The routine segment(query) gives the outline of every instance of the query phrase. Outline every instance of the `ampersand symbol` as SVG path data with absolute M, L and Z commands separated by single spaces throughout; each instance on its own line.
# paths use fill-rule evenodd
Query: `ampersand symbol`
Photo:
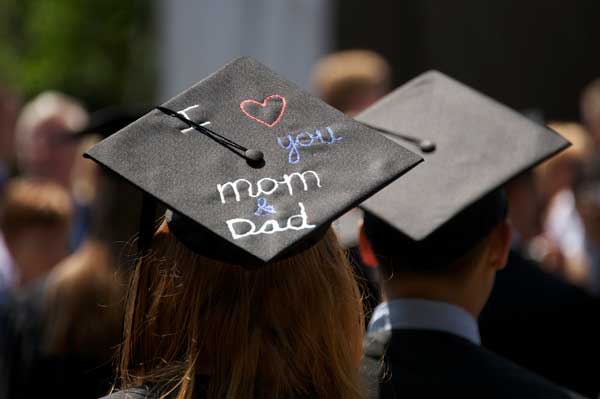
M 255 211 L 255 215 L 258 216 L 265 216 L 271 214 L 275 214 L 276 212 L 275 208 L 271 205 L 268 204 L 265 198 L 258 198 L 257 201 L 257 210 Z

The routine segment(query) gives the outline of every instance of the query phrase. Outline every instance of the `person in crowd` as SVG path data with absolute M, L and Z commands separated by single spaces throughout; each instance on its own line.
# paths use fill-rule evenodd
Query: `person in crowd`
M 590 134 L 595 146 L 596 158 L 600 152 L 600 78 L 597 78 L 587 85 L 582 92 L 580 100 L 580 113 L 582 122 Z
M 61 93 L 51 91 L 40 94 L 24 106 L 17 121 L 15 147 L 18 166 L 20 173 L 28 177 L 51 180 L 70 190 L 73 164 L 77 155 L 77 141 L 69 140 L 69 136 L 85 127 L 88 120 L 88 116 L 85 110 L 76 100 Z
M 86 155 L 137 186 L 145 192 L 140 233 L 140 256 L 129 284 L 123 340 L 119 361 L 119 390 L 109 397 L 122 398 L 137 394 L 141 397 L 214 398 L 273 398 L 277 397 L 362 398 L 358 369 L 364 327 L 360 295 L 350 266 L 330 227 L 332 220 L 421 161 L 419 157 L 338 112 L 250 58 L 240 58 L 88 151 Z M 280 149 L 287 143 L 269 139 L 274 132 L 290 132 L 298 121 L 310 125 L 330 126 L 326 140 L 318 133 L 312 145 L 300 148 L 301 168 L 289 162 L 288 154 Z M 152 198 L 168 205 L 169 210 L 155 233 Z M 211 109 L 183 114 L 177 110 L 190 108 L 200 100 Z M 334 141 L 338 130 L 345 133 L 342 140 Z M 198 124 L 209 120 L 210 130 Z M 251 147 L 238 152 L 242 143 Z
M 21 293 L 9 309 L 12 338 L 9 358 L 5 356 L 4 384 L 0 382 L 7 389 L 6 397 L 25 399 L 43 397 L 45 392 L 61 392 L 61 398 L 93 399 L 103 395 L 110 389 L 115 379 L 112 367 L 114 352 L 121 340 L 126 278 L 132 267 L 133 253 L 131 241 L 137 231 L 141 196 L 134 186 L 108 174 L 98 173 L 97 166 L 85 159 L 86 175 L 98 174 L 97 183 L 93 188 L 98 191 L 94 198 L 89 236 L 79 249 L 58 264 L 38 286 Z M 96 134 L 106 138 L 141 115 L 99 111 L 91 115 L 92 123 L 80 135 L 84 143 L 97 142 Z
M 311 74 L 312 87 L 314 92 L 327 103 L 345 113 L 352 116 L 363 110 L 383 96 L 391 89 L 392 79 L 391 68 L 388 63 L 381 55 L 369 50 L 359 50 L 355 49 L 332 53 L 320 59 L 314 67 Z
M 20 178 L 12 180 L 8 183 L 0 209 L 0 227 L 17 274 L 17 285 L 22 287 L 45 275 L 60 261 L 68 255 L 68 234 L 72 211 L 71 204 L 68 194 L 61 186 L 52 182 Z
M 77 100 L 59 92 L 48 91 L 40 94 L 25 105 L 20 113 L 16 126 L 15 151 L 18 170 L 22 175 L 33 178 L 50 180 L 63 186 L 69 193 L 72 199 L 74 215 L 70 233 L 70 249 L 74 250 L 79 246 L 86 236 L 90 220 L 89 203 L 79 202 L 83 197 L 76 196 L 79 192 L 73 192 L 74 166 L 81 149 L 80 144 L 75 133 L 85 129 L 89 120 L 89 116 L 83 107 Z
M 424 153 L 425 163 L 360 205 L 365 212 L 361 236 L 361 247 L 367 258 L 376 259 L 382 274 L 384 301 L 374 311 L 365 341 L 362 375 L 370 384 L 372 397 L 388 398 L 448 396 L 453 397 L 517 398 L 569 398 L 570 392 L 483 348 L 476 320 L 490 295 L 496 274 L 507 262 L 511 241 L 511 229 L 508 220 L 506 195 L 502 188 L 504 182 L 544 160 L 569 145 L 560 136 L 464 85 L 438 72 L 428 72 L 414 79 L 356 117 L 359 121 L 385 129 L 389 138 L 402 143 L 415 143 Z
M 600 356 L 597 340 L 600 324 L 591 315 L 598 313 L 600 305 L 594 297 L 556 275 L 545 271 L 537 262 L 530 258 L 527 245 L 530 240 L 541 233 L 540 210 L 540 198 L 533 171 L 526 171 L 509 182 L 505 187 L 508 203 L 508 216 L 513 232 L 510 253 L 505 268 L 497 273 L 491 294 L 479 318 L 479 326 L 483 345 L 488 349 L 561 385 L 591 397 L 595 397 L 600 390 L 596 372 L 587 365 Z M 553 356 L 547 356 L 549 350 Z
M 0 206 L 0 227 L 6 243 L 9 259 L 15 272 L 14 287 L 0 291 L 0 397 L 11 398 L 9 392 L 15 367 L 16 331 L 13 324 L 16 308 L 16 296 L 22 292 L 36 289 L 47 273 L 68 254 L 68 234 L 71 215 L 71 202 L 64 188 L 54 182 L 33 180 L 22 178 L 15 178 L 8 183 Z M 21 317 L 25 317 L 26 312 L 19 312 Z M 29 385 L 33 386 L 30 379 Z
M 571 147 L 556 157 L 546 162 L 536 169 L 538 183 L 542 194 L 544 207 L 543 235 L 532 242 L 532 254 L 546 270 L 556 273 L 575 285 L 587 288 L 591 271 L 587 263 L 584 245 L 585 239 L 583 224 L 576 208 L 573 192 L 573 187 L 583 165 L 593 157 L 593 143 L 589 135 L 581 125 L 574 123 L 551 123 L 549 127 L 560 133 L 572 143 Z

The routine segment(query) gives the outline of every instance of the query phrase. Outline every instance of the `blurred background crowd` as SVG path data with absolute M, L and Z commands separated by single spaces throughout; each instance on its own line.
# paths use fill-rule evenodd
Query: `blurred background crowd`
M 251 55 L 352 116 L 403 82 L 428 69 L 439 69 L 558 131 L 573 144 L 567 151 L 507 184 L 514 235 L 512 262 L 517 255 L 530 269 L 508 268 L 499 274 L 498 285 L 481 320 L 483 343 L 575 390 L 596 393 L 600 390 L 594 378 L 570 364 L 575 371 L 564 373 L 568 363 L 600 346 L 591 336 L 600 311 L 595 302 L 600 295 L 600 33 L 600 2 L 545 0 L 483 2 L 479 1 L 417 1 L 363 2 L 356 0 L 228 0 L 84 1 L 0 0 L 0 398 L 28 398 L 53 387 L 70 385 L 79 398 L 101 396 L 112 386 L 111 356 L 120 341 L 123 298 L 137 230 L 139 203 L 136 190 L 103 173 L 80 155 L 94 143 L 239 55 Z M 542 353 L 551 344 L 564 369 L 518 353 L 516 342 L 530 336 L 522 345 Z M 340 239 L 348 249 L 357 246 L 356 238 L 340 229 Z M 355 223 L 361 217 L 355 211 L 339 223 Z M 377 302 L 377 281 L 372 281 L 369 300 Z M 529 316 L 537 312 L 548 324 Z M 507 321 L 517 330 L 511 337 Z M 494 340 L 501 330 L 505 339 Z M 367 280 L 371 270 L 362 268 Z

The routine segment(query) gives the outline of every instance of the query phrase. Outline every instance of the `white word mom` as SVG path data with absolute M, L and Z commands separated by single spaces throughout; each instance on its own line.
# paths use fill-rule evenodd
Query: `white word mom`
M 255 198 L 264 195 L 271 195 L 279 189 L 280 185 L 287 189 L 290 195 L 294 194 L 293 182 L 298 181 L 301 183 L 304 191 L 308 191 L 309 187 L 307 177 L 313 175 L 317 187 L 321 187 L 320 179 L 317 173 L 313 171 L 307 171 L 300 173 L 296 172 L 289 174 L 284 174 L 281 181 L 270 178 L 262 178 L 256 182 L 256 190 L 251 182 L 246 179 L 238 179 L 233 182 L 228 182 L 224 184 L 217 184 L 217 189 L 220 195 L 221 203 L 226 204 L 226 193 L 232 193 L 235 197 L 236 202 L 240 202 L 240 190 L 238 186 L 245 185 L 249 196 Z

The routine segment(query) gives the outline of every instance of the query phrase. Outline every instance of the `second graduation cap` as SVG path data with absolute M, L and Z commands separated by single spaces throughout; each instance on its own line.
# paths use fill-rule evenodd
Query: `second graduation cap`
M 423 74 L 399 88 L 357 116 L 357 120 L 387 132 L 387 137 L 422 152 L 426 161 L 402 179 L 393 183 L 366 201 L 361 207 L 365 211 L 364 229 L 378 255 L 396 255 L 415 268 L 437 268 L 458 258 L 488 234 L 506 214 L 506 201 L 501 188 L 507 181 L 567 147 L 569 143 L 555 132 L 532 121 L 486 96 L 436 71 Z
M 242 58 L 233 62 L 95 146 L 85 154 L 134 184 L 167 206 L 169 226 L 175 236 L 194 251 L 217 259 L 256 266 L 288 254 L 311 240 L 336 218 L 420 162 L 420 157 L 337 111 L 250 58 Z

